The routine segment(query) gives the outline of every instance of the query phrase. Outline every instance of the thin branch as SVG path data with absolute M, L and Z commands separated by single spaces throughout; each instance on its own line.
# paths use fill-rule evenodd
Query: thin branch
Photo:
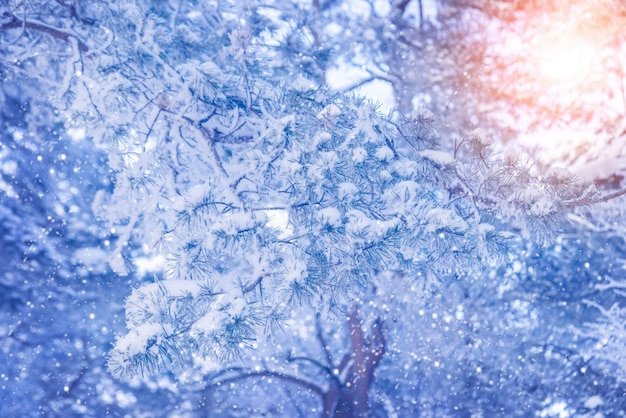
M 260 285 L 263 279 L 273 274 L 272 272 L 268 272 L 266 273 L 261 275 L 251 283 L 242 288 L 244 294 L 246 294 L 250 292 L 255 289 L 258 285 Z
M 327 363 L 329 367 L 334 367 L 334 362 L 331 355 L 327 344 L 323 335 L 323 332 L 321 324 L 321 316 L 318 312 L 316 315 L 316 325 L 317 337 L 322 347 Z
M 347 368 L 351 366 L 353 362 L 353 359 L 350 353 L 346 353 L 339 364 L 338 369 L 340 371 L 340 375 L 344 375 Z
M 202 133 L 203 137 L 207 140 L 216 163 L 221 172 L 227 177 L 229 176 L 225 169 L 217 151 L 216 145 L 213 137 L 209 131 L 198 123 L 189 117 L 183 116 L 182 118 L 188 122 Z
M 455 137 L 454 144 L 454 152 L 453 157 L 456 161 L 459 150 L 464 143 L 466 142 L 466 138 L 464 138 L 459 142 Z
M 600 197 L 599 201 L 602 202 L 608 202 L 608 201 L 619 197 L 626 194 L 626 189 L 623 189 L 616 192 Z
M 288 362 L 297 362 L 297 361 L 310 363 L 327 374 L 331 379 L 335 380 L 337 384 L 340 384 L 336 376 L 331 369 L 318 361 L 314 359 L 308 357 L 300 356 L 292 357 L 289 352 L 287 359 Z
M 173 30 L 176 26 L 176 22 L 180 13 L 182 1 L 183 0 L 179 0 L 176 7 L 175 8 L 174 13 L 172 13 L 172 16 L 170 22 L 170 26 Z
M 595 289 L 602 291 L 604 290 L 611 289 L 626 289 L 626 282 L 622 282 L 612 279 L 614 278 L 608 277 L 609 283 L 605 284 L 599 284 L 595 286 Z
M 318 386 L 312 383 L 302 379 L 289 375 L 278 372 L 269 371 L 265 371 L 255 372 L 248 372 L 240 374 L 240 375 L 222 379 L 211 384 L 212 387 L 218 387 L 227 384 L 253 378 L 276 378 L 302 387 L 316 394 L 322 398 L 326 393 Z
M 342 93 L 346 93 L 359 88 L 366 84 L 376 80 L 377 78 L 378 77 L 371 76 L 360 81 L 355 84 L 345 88 L 341 90 Z
M 423 4 L 422 0 L 418 0 L 419 16 L 419 26 L 421 30 L 423 28 L 424 18 Z
M 49 35 L 56 39 L 59 39 L 67 42 L 72 38 L 76 39 L 80 52 L 88 52 L 89 48 L 87 44 L 80 39 L 77 35 L 48 25 L 42 22 L 34 21 L 26 19 L 22 20 L 14 16 L 12 16 L 11 20 L 1 25 L 0 26 L 0 31 L 5 30 L 20 28 L 32 29 Z

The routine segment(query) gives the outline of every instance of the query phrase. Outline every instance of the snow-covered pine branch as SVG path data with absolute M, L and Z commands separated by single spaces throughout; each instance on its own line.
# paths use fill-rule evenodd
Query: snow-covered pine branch
M 153 284 L 139 285 L 126 302 L 128 333 L 119 337 L 108 362 L 112 373 L 124 377 L 171 368 L 212 357 L 223 362 L 237 356 L 267 329 L 274 329 L 281 314 L 304 304 L 327 314 L 343 314 L 374 287 L 387 286 L 379 272 L 399 271 L 416 281 L 427 283 L 466 274 L 481 263 L 505 259 L 518 235 L 545 241 L 553 234 L 569 206 L 586 203 L 585 195 L 564 172 L 540 173 L 514 156 L 498 154 L 490 138 L 472 133 L 452 156 L 439 149 L 433 114 L 426 111 L 414 112 L 395 121 L 378 113 L 375 105 L 358 98 L 324 91 L 314 28 L 300 11 L 270 7 L 260 2 L 245 6 L 228 2 L 174 5 L 141 1 L 111 3 L 100 23 L 108 29 L 94 37 L 104 40 L 100 49 L 74 51 L 72 64 L 79 68 L 67 81 L 66 105 L 59 119 L 70 129 L 81 129 L 104 150 L 115 180 L 112 189 L 101 189 L 93 207 L 117 234 L 111 265 L 121 275 L 129 272 L 132 243 L 167 260 L 163 276 Z M 278 229 L 270 220 L 271 213 L 285 217 L 287 223 Z M 70 9 L 61 9 L 71 19 Z
M 561 215 L 560 203 L 576 194 L 548 175 L 546 182 L 515 165 L 516 172 L 497 170 L 498 156 L 485 153 L 465 161 L 448 158 L 440 151 L 413 152 L 393 146 L 406 140 L 394 124 L 377 114 L 373 105 L 365 101 L 343 96 L 307 100 L 287 88 L 285 96 L 277 98 L 280 107 L 270 102 L 251 115 L 253 122 L 268 121 L 263 130 L 251 131 L 249 140 L 214 143 L 216 152 L 208 150 L 194 161 L 194 167 L 175 163 L 162 169 L 181 173 L 191 169 L 197 175 L 180 184 L 155 183 L 165 201 L 173 202 L 150 214 L 152 221 L 158 219 L 166 236 L 163 253 L 169 259 L 163 284 L 139 286 L 127 303 L 129 333 L 119 338 L 108 363 L 115 375 L 126 376 L 174 367 L 211 357 L 222 362 L 236 356 L 262 334 L 276 313 L 308 305 L 321 312 L 338 314 L 344 312 L 374 285 L 374 279 L 380 271 L 400 271 L 418 281 L 445 279 L 464 274 L 485 260 L 504 259 L 511 249 L 516 227 L 527 228 L 527 224 L 509 226 L 511 219 L 542 219 L 542 234 L 557 229 L 559 217 L 548 218 L 545 211 Z M 266 213 L 277 208 L 288 220 L 288 229 L 273 228 Z M 530 198 L 509 198 L 525 194 L 529 178 L 537 187 Z M 201 286 L 207 289 L 208 300 L 197 296 Z M 182 150 L 190 141 L 172 138 Z M 195 130 L 195 144 L 207 139 Z M 536 207 L 545 200 L 556 207 Z M 177 190 L 175 195 L 163 196 L 165 190 Z M 472 177 L 462 174 L 473 170 L 479 175 Z M 537 236 L 536 230 L 529 230 L 528 236 Z M 151 298 L 143 296 L 150 287 Z M 216 168 L 217 157 L 223 169 Z

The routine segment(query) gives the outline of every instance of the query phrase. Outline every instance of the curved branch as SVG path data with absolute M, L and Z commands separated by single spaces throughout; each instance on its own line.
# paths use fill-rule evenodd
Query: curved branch
M 11 20 L 0 25 L 0 31 L 5 30 L 21 28 L 30 29 L 45 33 L 56 39 L 59 39 L 67 42 L 72 38 L 76 39 L 80 52 L 88 52 L 89 48 L 87 44 L 79 38 L 76 34 L 59 29 L 41 22 L 24 19 L 23 21 L 15 16 L 11 16 Z
M 312 364 L 327 374 L 335 383 L 338 388 L 342 385 L 337 375 L 328 367 L 313 359 L 306 357 L 301 356 L 293 357 L 289 354 L 286 361 L 292 362 L 299 361 L 308 362 Z
M 212 383 L 211 386 L 215 387 L 248 379 L 257 377 L 262 378 L 276 378 L 302 387 L 314 393 L 323 398 L 325 393 L 320 387 L 312 383 L 302 379 L 289 375 L 277 372 L 268 371 L 252 372 L 248 372 L 235 376 L 217 381 Z
M 394 83 L 394 80 L 388 76 L 378 74 L 371 70 L 365 70 L 371 75 L 349 86 L 342 89 L 341 90 L 342 93 L 346 93 L 357 89 L 365 85 L 374 81 L 383 81 L 392 84 Z

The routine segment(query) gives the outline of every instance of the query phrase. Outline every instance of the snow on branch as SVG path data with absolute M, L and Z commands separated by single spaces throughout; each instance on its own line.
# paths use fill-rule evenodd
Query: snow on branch
M 96 214 L 108 222 L 117 237 L 111 264 L 125 274 L 136 251 L 168 261 L 154 283 L 141 283 L 126 301 L 127 331 L 116 340 L 108 367 L 117 376 L 126 377 L 210 361 L 227 362 L 242 356 L 266 330 L 279 330 L 286 314 L 305 304 L 321 314 L 343 315 L 368 291 L 379 272 L 398 271 L 415 280 L 447 280 L 493 260 L 505 260 L 520 236 L 546 242 L 553 236 L 568 209 L 590 200 L 565 173 L 539 173 L 516 156 L 500 154 L 491 138 L 474 132 L 451 155 L 440 148 L 434 115 L 423 109 L 393 120 L 379 113 L 376 106 L 360 98 L 316 90 L 315 68 L 305 75 L 315 81 L 302 88 L 302 69 L 314 61 L 316 52 L 283 60 L 286 45 L 267 45 L 257 19 L 229 19 L 245 12 L 230 4 L 202 5 L 212 25 L 182 2 L 178 10 L 120 10 L 113 28 L 119 44 L 114 54 L 108 49 L 95 51 L 90 60 L 84 60 L 80 83 L 69 83 L 69 91 L 75 94 L 63 115 L 68 124 L 82 124 L 105 153 L 114 178 L 110 189 L 99 191 Z M 358 360 L 373 369 L 384 353 L 384 336 L 378 327 L 369 337 L 355 335 L 354 346 L 370 357 Z M 75 36 L 31 21 L 32 27 L 64 40 Z M 270 211 L 284 218 L 279 227 L 270 220 Z M 171 13 L 176 13 L 176 27 L 170 27 Z M 4 26 L 19 25 L 14 19 Z

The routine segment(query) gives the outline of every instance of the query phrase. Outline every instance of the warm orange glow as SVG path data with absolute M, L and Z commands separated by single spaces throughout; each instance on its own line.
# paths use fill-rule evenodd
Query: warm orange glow
M 525 147 L 534 158 L 549 166 L 564 164 L 570 166 L 595 159 L 606 161 L 607 145 L 615 132 L 623 132 L 623 121 L 626 110 L 626 96 L 624 92 L 626 60 L 626 0 L 548 0 L 544 2 L 514 2 L 526 7 L 508 21 L 494 23 L 489 39 L 495 39 L 484 63 L 484 75 L 481 79 L 487 92 L 493 94 L 493 104 L 484 112 L 499 123 L 510 128 L 517 143 Z M 587 178 L 588 173 L 576 172 L 582 178 Z

